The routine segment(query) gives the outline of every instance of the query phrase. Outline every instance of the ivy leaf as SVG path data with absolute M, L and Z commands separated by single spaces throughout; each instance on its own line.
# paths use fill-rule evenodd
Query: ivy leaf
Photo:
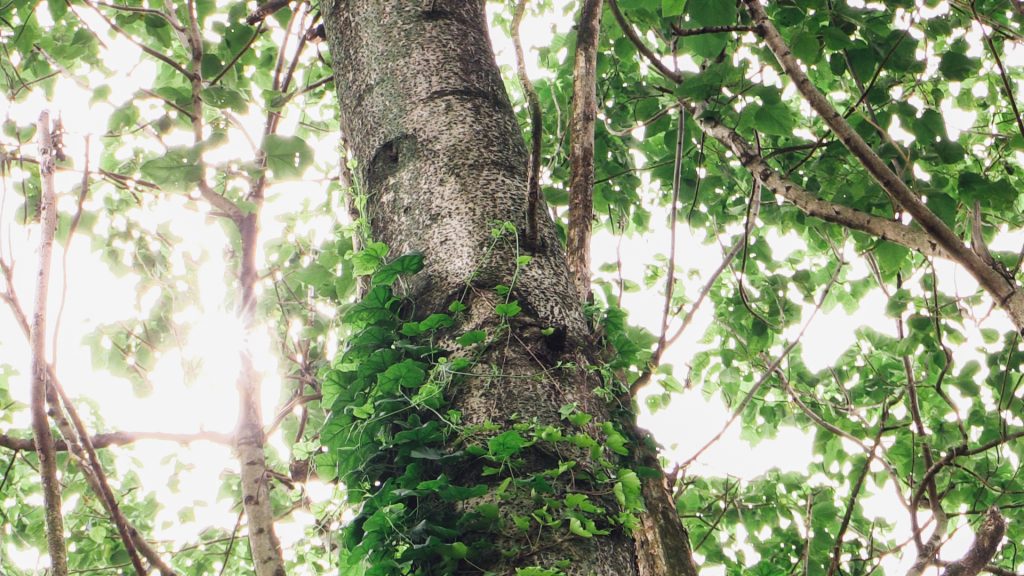
M 360 251 L 353 254 L 351 258 L 354 268 L 354 274 L 357 276 L 363 276 L 368 275 L 376 271 L 388 254 L 390 249 L 386 244 L 379 242 L 370 242 Z
M 426 374 L 422 363 L 407 359 L 399 363 L 388 367 L 385 371 L 378 376 L 378 385 L 383 392 L 388 393 L 395 393 L 401 388 L 415 388 L 420 386 L 426 379 Z
M 495 311 L 499 316 L 506 317 L 513 317 L 520 313 L 522 309 L 516 301 L 512 301 L 500 304 L 495 307 Z
M 527 445 L 527 441 L 515 430 L 510 430 L 492 438 L 488 442 L 488 453 L 491 458 L 495 460 L 504 460 L 519 452 Z
M 487 332 L 484 330 L 472 330 L 456 338 L 456 342 L 461 346 L 469 346 L 484 341 L 487 336 Z
M 372 281 L 373 285 L 391 285 L 401 276 L 414 274 L 423 269 L 423 258 L 421 254 L 408 254 L 399 257 L 384 266 L 374 274 Z

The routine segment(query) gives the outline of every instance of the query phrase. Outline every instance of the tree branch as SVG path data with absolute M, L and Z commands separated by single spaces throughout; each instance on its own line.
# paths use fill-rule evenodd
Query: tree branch
M 697 28 L 682 28 L 673 23 L 671 27 L 673 35 L 677 37 L 684 37 L 719 33 L 740 32 L 754 32 L 754 26 L 744 25 L 708 26 Z
M 960 559 L 946 566 L 943 576 L 975 576 L 982 571 L 986 571 L 988 564 L 998 551 L 1006 529 L 1006 523 L 998 508 L 992 507 L 987 512 L 982 522 L 976 531 L 974 541 L 965 555 Z
M 924 203 L 886 164 L 828 101 L 826 97 L 814 86 L 769 18 L 759 0 L 743 0 L 756 26 L 757 33 L 761 36 L 795 86 L 805 99 L 895 203 L 905 209 L 950 257 L 965 268 L 1008 314 L 1018 331 L 1024 331 L 1024 294 L 998 270 L 986 263 L 976 254 L 938 217 Z
M 679 84 L 682 80 L 682 75 L 678 72 L 672 70 L 665 65 L 646 45 L 623 15 L 618 6 L 616 0 L 608 0 L 611 10 L 623 33 L 627 36 L 637 49 L 640 54 L 660 73 L 668 79 Z
M 925 232 L 892 220 L 853 209 L 843 205 L 821 200 L 771 167 L 744 138 L 734 130 L 725 126 L 711 116 L 704 114 L 704 104 L 693 105 L 693 115 L 701 129 L 732 151 L 752 176 L 774 193 L 788 200 L 809 216 L 857 230 L 903 246 L 929 256 L 951 258 L 943 248 Z
M 122 446 L 145 440 L 154 440 L 186 444 L 190 444 L 194 442 L 205 441 L 228 445 L 232 444 L 232 435 L 213 432 L 199 432 L 190 434 L 157 432 L 138 432 L 116 431 L 92 435 L 90 439 L 92 446 L 97 449 L 107 448 L 113 446 Z M 28 451 L 36 451 L 33 440 L 0 433 L 0 447 L 13 450 Z M 68 442 L 57 438 L 54 443 L 56 451 L 60 452 L 69 450 Z

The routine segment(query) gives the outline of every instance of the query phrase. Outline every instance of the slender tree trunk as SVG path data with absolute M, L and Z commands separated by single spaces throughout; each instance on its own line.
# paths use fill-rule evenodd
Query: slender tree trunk
M 415 251 L 424 255 L 425 268 L 405 285 L 404 296 L 414 301 L 416 317 L 447 310 L 449 303 L 460 299 L 467 307 L 459 329 L 501 330 L 494 306 L 506 300 L 494 289 L 500 285 L 513 287 L 510 296 L 523 310 L 510 321 L 510 336 L 479 359 L 480 376 L 464 379 L 449 392 L 452 407 L 461 411 L 465 427 L 491 422 L 505 430 L 518 421 L 561 426 L 559 407 L 574 402 L 595 419 L 584 432 L 599 437 L 597 422 L 609 419 L 609 407 L 592 392 L 599 383 L 585 370 L 559 368 L 568 363 L 580 367 L 593 363 L 594 350 L 561 245 L 548 218 L 540 218 L 530 263 L 517 272 L 516 261 L 527 245 L 527 154 L 488 39 L 483 0 L 336 0 L 322 5 L 342 111 L 341 124 L 358 162 L 373 238 L 390 246 L 392 256 Z M 530 513 L 536 506 L 528 491 L 521 490 L 501 500 L 501 527 L 494 537 L 494 548 L 520 551 L 491 557 L 459 569 L 467 573 L 514 573 L 515 568 L 529 566 L 553 567 L 558 560 L 569 560 L 566 574 L 637 575 L 633 541 L 620 527 L 610 526 L 609 534 L 584 538 L 548 531 L 541 546 L 534 540 L 537 534 L 516 529 L 508 517 L 514 511 Z M 612 514 L 619 506 L 610 494 L 602 496 L 587 476 L 600 466 L 589 451 L 580 451 L 575 478 L 565 474 L 551 480 L 553 495 L 575 492 L 591 493 Z M 555 456 L 534 448 L 516 475 L 525 475 L 558 465 Z M 496 482 L 475 466 L 444 471 L 462 485 Z M 506 222 L 513 224 L 519 235 L 508 242 L 495 242 L 492 230 Z
M 254 367 L 250 350 L 244 349 L 241 354 L 241 364 L 238 382 L 240 404 L 235 446 L 241 468 L 240 473 L 243 505 L 248 521 L 249 539 L 255 571 L 258 576 L 282 576 L 286 575 L 281 547 L 275 532 L 273 513 L 270 503 L 269 484 L 264 447 L 265 441 L 260 403 L 261 375 Z M 258 280 L 256 262 L 258 227 L 258 210 L 243 217 L 238 223 L 241 239 L 242 252 L 239 275 L 241 298 L 240 312 L 246 331 L 252 330 L 256 301 L 255 289 Z
M 577 27 L 577 39 L 573 77 L 573 95 L 570 138 L 570 158 L 571 172 L 569 217 L 567 243 L 568 266 L 581 300 L 590 299 L 590 268 L 591 264 L 590 251 L 593 215 L 595 122 L 597 109 L 596 92 L 596 67 L 602 9 L 602 0 L 583 0 Z
M 61 502 L 61 487 L 57 476 L 56 457 L 53 439 L 47 414 L 47 387 L 49 383 L 48 365 L 45 355 L 47 297 L 51 264 L 52 249 L 57 220 L 54 176 L 56 151 L 52 136 L 49 112 L 43 111 L 38 120 L 40 172 L 42 184 L 39 266 L 31 333 L 32 370 L 31 403 L 32 425 L 43 490 L 46 526 L 46 533 L 52 573 L 56 576 L 66 575 L 68 570 Z

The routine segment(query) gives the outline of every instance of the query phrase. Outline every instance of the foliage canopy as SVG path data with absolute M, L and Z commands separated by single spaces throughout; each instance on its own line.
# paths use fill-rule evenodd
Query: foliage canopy
M 750 448 L 794 426 L 813 436 L 813 459 L 803 468 L 742 479 L 705 473 L 691 461 L 669 463 L 677 506 L 701 567 L 739 574 L 911 572 L 960 558 L 940 551 L 947 539 L 969 544 L 997 506 L 1006 520 L 1004 546 L 985 561 L 991 570 L 1020 571 L 1024 369 L 1019 308 L 1024 212 L 1024 123 L 1017 98 L 1024 78 L 1024 8 L 1006 0 L 893 1 L 805 0 L 617 0 L 605 5 L 598 50 L 593 208 L 599 246 L 656 246 L 646 255 L 596 253 L 590 317 L 613 353 L 596 369 L 607 378 L 610 398 L 633 388 L 646 411 L 670 410 L 691 387 L 724 402 Z M 134 395 L 158 395 L 167 363 L 181 364 L 180 379 L 190 386 L 208 385 L 203 367 L 237 355 L 242 342 L 222 342 L 224 350 L 196 350 L 204 316 L 247 305 L 250 295 L 236 285 L 251 216 L 261 222 L 251 313 L 234 334 L 269 337 L 266 386 L 279 385 L 265 404 L 273 514 L 305 536 L 286 540 L 289 573 L 325 573 L 340 565 L 360 574 L 368 557 L 378 573 L 410 573 L 415 561 L 444 572 L 475 552 L 442 525 L 410 524 L 403 501 L 429 493 L 457 503 L 480 495 L 430 473 L 434 461 L 458 457 L 437 447 L 452 435 L 472 436 L 442 402 L 447 386 L 472 360 L 446 357 L 431 338 L 460 312 L 411 321 L 400 314 L 400 284 L 423 263 L 366 238 L 359 185 L 351 176 L 337 120 L 329 49 L 315 41 L 319 5 L 298 1 L 261 18 L 245 2 L 119 0 L 11 1 L 0 7 L 0 61 L 7 112 L 0 141 L 4 323 L 4 350 L 21 350 L 17 308 L 28 301 L 31 262 L 22 263 L 38 239 L 42 189 L 34 118 L 42 104 L 65 111 L 57 239 L 72 257 L 62 286 L 72 307 L 127 276 L 132 303 L 63 331 L 52 354 L 60 380 L 97 379 L 131 383 Z M 28 364 L 10 355 L 0 360 L 0 572 L 27 575 L 26 550 L 47 550 L 36 459 L 27 422 Z M 568 221 L 575 1 L 529 3 L 530 21 L 551 26 L 530 67 L 542 114 L 543 196 L 564 237 Z M 104 447 L 139 440 L 156 429 L 120 441 L 108 425 L 118 407 L 76 397 L 124 517 L 144 535 L 168 529 L 163 492 L 139 477 L 146 447 Z M 173 512 L 196 533 L 154 548 L 181 573 L 252 574 L 250 553 L 235 540 L 245 525 L 238 470 L 230 469 L 218 491 L 238 521 L 209 527 L 196 520 L 195 502 Z M 72 570 L 127 570 L 130 556 L 77 460 L 62 452 L 64 513 Z M 626 512 L 611 521 L 586 497 L 547 503 L 523 518 L 559 536 L 589 538 L 605 529 L 635 527 L 636 473 L 609 463 L 603 477 Z M 543 428 L 496 431 L 465 449 L 500 471 L 530 442 L 551 441 L 589 450 L 592 439 Z M 832 358 L 812 357 L 803 335 L 824 321 L 846 347 Z M 503 70 L 525 134 L 532 131 L 527 99 L 510 63 Z M 513 4 L 492 2 L 487 9 L 496 39 L 512 35 Z M 170 494 L 194 463 L 182 447 L 167 454 Z M 469 331 L 458 336 L 460 347 L 488 346 L 497 335 Z M 880 493 L 900 505 L 878 516 L 861 502 Z M 603 433 L 612 453 L 628 453 L 626 441 L 610 423 Z M 218 434 L 181 429 L 177 440 L 216 441 L 233 429 Z M 383 453 L 397 460 L 405 474 L 374 474 Z M 322 497 L 323 483 L 340 479 L 349 499 Z M 583 427 L 591 417 L 567 404 L 566 425 Z M 643 328 L 626 323 L 627 311 L 655 318 Z M 514 299 L 494 311 L 504 319 L 520 312 Z M 90 262 L 92 278 L 75 276 L 77 260 Z M 484 507 L 464 523 L 493 521 Z M 495 243 L 516 236 L 497 223 Z M 82 337 L 90 363 L 74 361 Z M 549 567 L 522 569 L 521 574 L 558 573 Z M 402 552 L 381 558 L 381 541 Z

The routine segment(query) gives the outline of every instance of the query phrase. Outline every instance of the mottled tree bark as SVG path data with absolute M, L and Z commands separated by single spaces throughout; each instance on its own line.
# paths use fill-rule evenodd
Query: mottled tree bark
M 358 162 L 372 235 L 390 246 L 392 256 L 415 251 L 424 254 L 425 268 L 404 286 L 404 293 L 415 305 L 415 317 L 446 311 L 451 301 L 460 300 L 467 306 L 458 329 L 500 329 L 493 307 L 504 300 L 493 288 L 502 284 L 512 287 L 511 296 L 523 309 L 511 322 L 511 337 L 479 358 L 480 376 L 464 379 L 450 391 L 453 408 L 461 410 L 465 426 L 491 421 L 503 429 L 520 420 L 560 426 L 559 407 L 573 401 L 597 420 L 609 418 L 607 406 L 592 393 L 596 384 L 584 369 L 557 369 L 559 363 L 590 364 L 595 353 L 562 249 L 549 218 L 539 218 L 537 243 L 531 245 L 533 260 L 516 274 L 516 256 L 522 254 L 527 227 L 527 153 L 489 43 L 483 0 L 336 0 L 324 3 L 324 16 L 341 107 L 341 124 Z M 543 547 L 529 540 L 526 533 L 512 528 L 495 535 L 495 547 L 528 551 L 503 557 L 498 554 L 461 570 L 468 574 L 488 570 L 504 575 L 524 566 L 552 566 L 556 560 L 569 559 L 568 575 L 636 575 L 633 539 L 620 528 L 612 527 L 610 534 L 586 539 L 548 532 Z M 571 480 L 564 475 L 555 480 L 554 492 L 588 491 L 586 471 L 598 468 L 588 453 L 574 455 L 581 473 Z M 523 475 L 550 467 L 558 457 L 538 449 L 527 455 Z M 535 506 L 525 494 L 500 503 L 503 515 L 532 510 Z M 445 473 L 465 484 L 490 481 L 469 465 Z M 495 242 L 491 230 L 501 222 L 511 222 L 519 232 L 512 242 Z M 616 500 L 608 498 L 599 504 L 615 511 Z

